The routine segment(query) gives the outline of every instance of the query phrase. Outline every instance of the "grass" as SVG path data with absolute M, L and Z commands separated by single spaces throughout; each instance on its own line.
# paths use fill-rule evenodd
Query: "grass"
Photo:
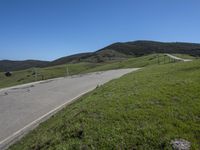
M 69 71 L 70 75 L 85 73 L 97 71 L 102 71 L 106 70 L 123 68 L 136 67 L 142 67 L 155 64 L 157 63 L 157 60 L 156 55 L 149 55 L 147 56 L 131 58 L 127 60 L 123 60 L 118 62 L 96 63 L 86 63 L 86 62 L 74 64 L 67 64 Z M 37 81 L 35 80 L 35 76 L 33 73 L 35 72 L 33 68 L 29 69 L 20 71 L 15 71 L 11 77 L 5 77 L 4 73 L 0 73 L 0 88 L 2 88 L 17 85 Z M 44 68 L 36 68 L 36 69 L 38 73 L 37 80 L 42 80 L 66 76 L 66 65 L 61 65 L 52 67 Z
M 139 71 L 126 75 L 117 80 L 113 80 L 106 84 L 87 94 L 52 117 L 30 133 L 17 143 L 9 148 L 12 150 L 23 150 L 56 149 L 60 150 L 77 149 L 132 149 L 143 150 L 172 149 L 170 143 L 171 140 L 182 138 L 191 142 L 192 146 L 191 149 L 195 150 L 200 149 L 200 77 L 200 61 L 196 60 L 191 62 L 181 62 L 162 65 L 154 65 L 144 68 Z

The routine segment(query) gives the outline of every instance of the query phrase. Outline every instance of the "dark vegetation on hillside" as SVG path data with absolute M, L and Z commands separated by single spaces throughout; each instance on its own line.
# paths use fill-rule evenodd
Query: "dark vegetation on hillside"
M 86 53 L 69 56 L 58 59 L 50 63 L 50 65 L 58 65 L 71 62 L 77 63 L 75 62 L 96 62 L 94 63 L 104 62 L 108 61 L 125 59 L 131 57 L 135 57 L 156 53 L 171 53 L 188 54 L 194 56 L 200 56 L 200 44 L 188 43 L 169 43 L 150 41 L 136 41 L 132 42 L 120 43 L 115 43 L 97 51 L 92 53 Z
M 136 41 L 132 42 L 120 43 L 115 43 L 111 45 L 100 50 L 100 51 L 104 51 L 108 49 L 111 49 L 121 53 L 123 53 L 127 55 L 131 55 L 138 56 L 155 53 L 171 53 L 188 54 L 194 56 L 200 56 L 200 44 L 190 43 L 183 43 L 179 42 L 171 43 L 158 42 L 152 41 Z
M 190 43 L 183 43 L 179 42 L 173 43 L 169 43 L 150 41 L 133 41 L 135 42 L 115 43 L 106 47 L 95 52 L 86 53 L 82 53 L 64 57 L 58 59 L 51 62 L 41 61 L 0 61 L 0 71 L 7 71 L 20 70 L 29 68 L 34 67 L 42 67 L 59 65 L 67 63 L 88 62 L 92 62 L 97 63 L 111 61 L 125 59 L 131 57 L 135 57 L 156 53 L 171 53 L 188 54 L 194 56 L 200 56 L 200 44 Z
M 68 56 L 64 57 L 62 57 L 53 61 L 49 63 L 49 67 L 50 66 L 58 65 L 68 63 L 73 63 L 78 62 L 89 57 L 93 55 L 92 51 L 91 53 L 81 53 Z
M 3 60 L 1 61 L 0 62 L 0 72 L 5 71 L 3 72 L 12 71 L 21 70 L 34 67 L 44 67 L 48 65 L 50 63 L 47 61 L 31 60 L 19 61 Z

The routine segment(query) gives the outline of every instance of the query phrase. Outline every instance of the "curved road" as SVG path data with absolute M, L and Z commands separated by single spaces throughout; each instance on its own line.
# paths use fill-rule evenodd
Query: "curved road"
M 137 68 L 133 69 L 124 69 L 101 72 L 92 73 L 83 75 L 79 75 L 65 78 L 60 78 L 38 82 L 2 89 L 0 91 L 0 149 L 5 149 L 11 144 L 21 137 L 26 133 L 35 127 L 41 122 L 45 120 L 68 104 L 82 95 L 94 89 L 99 85 L 103 84 L 113 79 L 118 78 L 130 72 L 138 70 Z
M 185 62 L 192 61 L 191 59 L 185 59 L 174 56 L 170 54 L 166 54 L 167 56 L 176 60 L 183 61 Z

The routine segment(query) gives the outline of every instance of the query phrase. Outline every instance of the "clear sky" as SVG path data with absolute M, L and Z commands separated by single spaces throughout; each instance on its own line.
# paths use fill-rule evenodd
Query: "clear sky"
M 99 49 L 114 42 L 120 42 L 139 40 L 177 41 L 200 43 L 200 0 L 0 0 L 0 59 L 7 59 L 18 60 L 31 59 L 52 60 L 64 56 L 76 53 L 90 51 L 94 51 Z

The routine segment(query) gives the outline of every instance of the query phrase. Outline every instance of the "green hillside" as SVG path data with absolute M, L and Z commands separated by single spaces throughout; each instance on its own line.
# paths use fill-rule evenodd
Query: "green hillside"
M 131 58 L 124 60 L 118 61 L 114 61 L 98 63 L 83 62 L 72 64 L 74 63 L 72 63 L 50 67 L 42 68 L 33 68 L 25 70 L 13 72 L 12 76 L 10 77 L 6 77 L 3 72 L 1 73 L 0 74 L 0 88 L 27 83 L 42 80 L 50 79 L 58 77 L 63 77 L 68 75 L 67 72 L 67 67 L 68 69 L 69 75 L 71 75 L 85 73 L 97 71 L 102 71 L 106 70 L 123 68 L 136 67 L 142 67 L 154 64 L 157 64 L 157 55 L 152 55 L 140 57 Z M 37 79 L 35 75 L 35 74 L 37 71 Z M 160 54 L 160 58 L 164 55 Z M 165 61 L 161 58 L 161 62 Z
M 74 62 L 72 63 L 83 62 L 90 62 L 94 63 L 107 62 L 115 60 L 119 61 L 120 60 L 126 59 L 131 57 L 135 57 L 147 55 L 157 53 L 164 53 L 190 55 L 194 57 L 199 57 L 200 55 L 200 44 L 193 43 L 173 42 L 167 42 L 147 41 L 134 41 L 132 42 L 120 42 L 112 44 L 94 52 L 88 53 L 79 54 L 65 57 L 62 58 L 54 61 L 49 64 L 52 65 L 57 65 L 65 63 Z
M 26 60 L 28 61 L 12 61 L 6 60 L 0 61 L 0 72 L 7 71 L 13 71 L 26 69 L 34 67 L 48 67 L 65 64 L 68 63 L 79 63 L 83 62 L 88 63 L 99 63 L 106 62 L 119 61 L 130 58 L 135 57 L 158 53 L 182 54 L 190 55 L 195 57 L 199 57 L 200 55 L 200 44 L 190 43 L 172 42 L 168 42 L 144 41 L 135 41 L 131 42 L 126 42 L 122 43 L 122 42 L 115 43 L 94 52 L 85 53 L 81 53 L 56 59 L 56 60 L 50 62 L 44 61 Z
M 190 148 L 195 150 L 200 149 L 200 93 L 200 60 L 196 60 L 191 62 L 182 62 L 158 65 L 157 64 L 148 66 L 136 72 L 131 73 L 108 83 L 87 94 L 52 117 L 30 133 L 17 143 L 9 148 L 12 150 L 23 150 L 27 149 L 31 150 L 40 149 L 97 149 L 137 149 L 142 150 L 147 149 L 149 150 L 172 149 L 170 144 L 171 140 L 182 138 L 192 143 Z M 131 60 L 126 64 L 135 66 L 134 60 Z M 139 64 L 146 64 L 142 62 Z

